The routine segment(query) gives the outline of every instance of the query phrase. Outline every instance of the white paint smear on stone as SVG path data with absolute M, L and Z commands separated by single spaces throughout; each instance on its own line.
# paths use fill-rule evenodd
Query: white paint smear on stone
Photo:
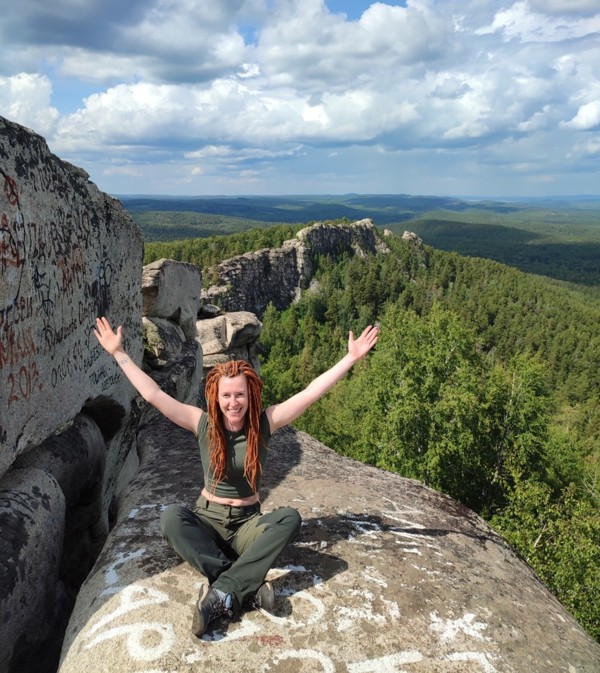
M 185 653 L 182 655 L 182 659 L 185 663 L 190 664 L 198 663 L 204 659 L 203 655 L 198 652 L 193 652 L 189 653 Z
M 105 583 L 107 587 L 118 583 L 120 579 L 119 575 L 115 569 L 130 561 L 141 557 L 145 554 L 146 550 L 144 547 L 136 551 L 128 553 L 118 553 L 116 560 L 107 567 L 105 571 Z
M 415 564 L 411 564 L 411 568 L 412 567 L 416 569 L 429 575 L 440 575 L 441 571 L 436 570 L 432 570 L 426 567 L 420 566 Z
M 489 639 L 483 636 L 481 632 L 488 628 L 486 623 L 475 621 L 475 615 L 471 613 L 467 613 L 462 617 L 455 620 L 451 619 L 446 620 L 439 617 L 435 611 L 429 614 L 432 621 L 429 627 L 431 630 L 440 634 L 440 641 L 445 644 L 453 642 L 460 632 L 467 636 L 483 641 Z
M 452 661 L 474 661 L 480 664 L 481 668 L 484 673 L 498 673 L 497 669 L 491 664 L 488 657 L 485 653 L 467 652 L 457 652 L 446 655 L 445 659 Z
M 411 507 L 403 506 L 399 506 L 396 501 L 386 497 L 383 497 L 382 500 L 388 502 L 392 507 L 394 512 L 398 513 L 407 514 L 411 514 L 423 515 L 423 511 L 419 509 Z M 386 512 L 391 510 L 382 510 Z
M 90 636 L 112 621 L 132 611 L 142 607 L 168 602 L 169 599 L 167 594 L 151 587 L 144 587 L 133 585 L 122 588 L 121 595 L 121 604 L 117 609 L 101 618 L 89 631 Z M 136 594 L 140 596 L 142 598 L 136 598 Z
M 414 663 L 422 661 L 423 657 L 421 653 L 417 651 L 404 651 L 385 656 L 377 659 L 353 663 L 349 663 L 347 666 L 348 673 L 403 673 L 398 667 L 405 664 Z
M 387 588 L 388 586 L 388 582 L 379 576 L 379 574 L 376 568 L 372 566 L 367 566 L 364 571 L 364 578 L 368 581 L 373 582 L 377 584 L 382 587 Z
M 374 613 L 370 607 L 366 608 L 359 608 L 339 607 L 335 609 L 337 617 L 337 625 L 336 630 L 339 632 L 347 630 L 356 625 L 358 621 L 363 620 L 383 625 L 387 622 L 387 621 L 384 615 Z
M 331 659 L 324 654 L 313 650 L 305 649 L 298 650 L 291 650 L 285 651 L 277 655 L 273 658 L 273 662 L 276 666 L 281 661 L 292 659 L 298 659 L 302 661 L 308 659 L 312 659 L 318 661 L 322 668 L 323 673 L 335 673 L 335 666 Z M 261 671 L 265 673 L 270 670 L 271 666 L 267 663 L 262 667 Z
M 149 509 L 163 511 L 166 507 L 165 505 L 149 504 L 147 505 L 143 505 L 139 507 L 131 509 L 128 515 L 128 519 L 135 519 L 141 510 L 145 510 Z
M 379 597 L 385 606 L 386 605 L 389 613 L 392 620 L 399 619 L 400 617 L 400 610 L 397 601 L 388 600 L 383 596 Z
M 90 649 L 107 640 L 124 636 L 126 637 L 126 646 L 129 654 L 135 661 L 151 661 L 160 657 L 169 652 L 177 639 L 171 624 L 142 622 L 137 624 L 117 626 L 101 633 L 86 645 L 84 649 Z M 158 636 L 159 642 L 152 646 L 148 646 L 148 633 Z

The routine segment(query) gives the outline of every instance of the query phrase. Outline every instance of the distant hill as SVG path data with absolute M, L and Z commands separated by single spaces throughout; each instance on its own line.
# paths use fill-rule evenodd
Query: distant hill
M 117 197 L 132 214 L 154 211 L 199 213 L 247 219 L 267 223 L 303 223 L 311 221 L 347 218 L 353 220 L 371 217 L 379 225 L 406 220 L 429 211 L 442 210 L 457 212 L 476 210 L 498 213 L 515 213 L 532 207 L 556 209 L 600 209 L 600 197 L 591 196 L 550 198 L 546 197 L 496 201 L 463 199 L 448 197 L 424 196 L 401 194 L 346 194 L 319 196 L 217 196 L 207 197 L 122 195 Z
M 277 196 L 227 197 L 121 196 L 120 200 L 141 228 L 146 242 L 185 240 L 238 233 L 251 228 L 290 224 L 297 225 L 320 221 L 342 220 L 353 221 L 369 217 L 379 228 L 388 228 L 399 234 L 408 229 L 418 234 L 429 246 L 470 256 L 489 258 L 526 271 L 574 283 L 600 293 L 600 196 L 535 197 L 477 200 L 401 194 L 346 194 L 337 196 Z

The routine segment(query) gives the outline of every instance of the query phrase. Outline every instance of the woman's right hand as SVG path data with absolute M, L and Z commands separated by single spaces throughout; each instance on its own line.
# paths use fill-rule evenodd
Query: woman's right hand
M 108 320 L 104 317 L 96 318 L 96 328 L 93 330 L 96 337 L 101 345 L 109 354 L 114 356 L 115 352 L 122 349 L 122 326 L 118 327 L 116 332 L 114 332 Z
M 156 382 L 128 357 L 122 347 L 122 329 L 120 325 L 115 332 L 106 318 L 102 317 L 96 319 L 95 335 L 102 347 L 111 355 L 120 354 L 116 359 L 118 365 L 133 386 L 143 398 L 176 424 L 196 434 L 203 411 L 198 407 L 183 403 L 163 391 Z

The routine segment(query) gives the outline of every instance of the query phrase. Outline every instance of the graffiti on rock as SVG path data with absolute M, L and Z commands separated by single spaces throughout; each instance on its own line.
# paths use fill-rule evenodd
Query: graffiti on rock
M 111 285 L 115 276 L 114 261 L 110 261 L 101 245 L 100 219 L 89 211 L 89 205 L 67 189 L 64 177 L 58 176 L 47 166 L 27 176 L 27 193 L 65 194 L 65 200 L 51 203 L 44 220 L 44 210 L 36 206 L 34 217 L 28 210 L 20 186 L 14 177 L 0 170 L 0 179 L 3 183 L 0 201 L 0 386 L 8 408 L 32 402 L 36 395 L 46 388 L 56 389 L 78 374 L 86 375 L 91 370 L 93 385 L 105 391 L 119 380 L 114 371 L 97 364 L 101 352 L 90 336 L 95 317 L 108 312 L 111 304 Z
M 290 601 L 292 608 L 284 617 L 259 610 L 260 619 L 250 612 L 232 628 L 216 629 L 200 638 L 203 646 L 222 647 L 234 642 L 253 640 L 280 645 L 292 641 L 315 642 L 315 628 L 320 633 L 328 629 L 340 633 L 363 624 L 371 634 L 373 627 L 396 631 L 401 615 L 401 606 L 387 594 L 388 584 L 384 569 L 372 566 L 360 570 L 360 575 L 347 580 L 346 599 L 341 598 L 340 587 L 336 587 L 336 602 L 324 601 L 326 587 L 321 577 L 298 564 L 272 569 L 269 575 L 276 585 L 282 577 L 301 574 L 303 578 L 298 584 L 309 588 L 297 590 L 293 580 L 290 588 L 276 589 L 278 599 Z M 115 552 L 115 561 L 107 567 L 104 574 L 106 588 L 102 595 L 114 594 L 118 602 L 115 608 L 82 634 L 87 651 L 107 642 L 123 641 L 127 669 L 144 673 L 171 673 L 164 667 L 165 657 L 190 663 L 206 662 L 207 651 L 194 649 L 188 633 L 178 633 L 173 623 L 166 621 L 148 621 L 148 607 L 172 601 L 167 592 L 142 583 L 120 586 L 120 572 L 130 563 L 139 563 L 148 551 L 141 549 Z M 418 673 L 425 661 L 447 671 L 463 671 L 466 664 L 473 673 L 499 673 L 494 664 L 497 657 L 492 639 L 484 635 L 488 625 L 480 617 L 471 612 L 454 619 L 444 619 L 433 610 L 429 615 L 429 630 L 440 648 L 425 653 L 416 648 L 400 649 L 384 656 L 355 660 L 344 660 L 328 651 L 325 638 L 323 647 L 283 648 L 267 656 L 261 669 L 262 673 L 293 670 L 310 662 L 310 669 L 329 673 L 344 670 L 348 673 Z M 398 531 L 392 526 L 380 527 L 366 517 L 348 515 L 351 528 L 346 541 L 355 545 L 360 538 L 367 546 L 382 547 L 381 537 L 388 536 L 393 542 Z M 411 530 L 422 530 L 423 543 L 434 546 L 433 539 L 413 517 L 418 511 L 399 507 L 390 500 L 388 508 L 396 520 Z M 283 636 L 264 632 L 271 623 L 281 627 Z M 129 518 L 136 518 L 140 509 L 130 512 Z M 147 668 L 149 661 L 158 667 Z M 174 586 L 172 576 L 167 585 Z M 478 647 L 465 649 L 465 644 Z M 318 543 L 307 541 L 306 546 Z

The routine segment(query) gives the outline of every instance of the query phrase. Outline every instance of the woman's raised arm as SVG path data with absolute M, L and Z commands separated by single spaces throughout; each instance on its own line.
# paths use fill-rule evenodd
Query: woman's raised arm
M 338 382 L 352 367 L 355 363 L 366 355 L 376 345 L 379 334 L 379 326 L 368 326 L 356 340 L 353 333 L 349 333 L 347 354 L 331 368 L 316 378 L 302 391 L 293 396 L 284 402 L 267 407 L 266 413 L 270 424 L 271 432 L 292 422 L 302 414 L 306 409 L 320 398 Z
M 127 378 L 134 387 L 144 399 L 177 425 L 196 433 L 199 421 L 203 412 L 200 408 L 180 402 L 163 391 L 154 380 L 139 368 L 123 349 L 122 340 L 122 326 L 118 327 L 115 333 L 105 317 L 97 318 L 94 333 L 100 344 L 109 354 L 113 356 Z

